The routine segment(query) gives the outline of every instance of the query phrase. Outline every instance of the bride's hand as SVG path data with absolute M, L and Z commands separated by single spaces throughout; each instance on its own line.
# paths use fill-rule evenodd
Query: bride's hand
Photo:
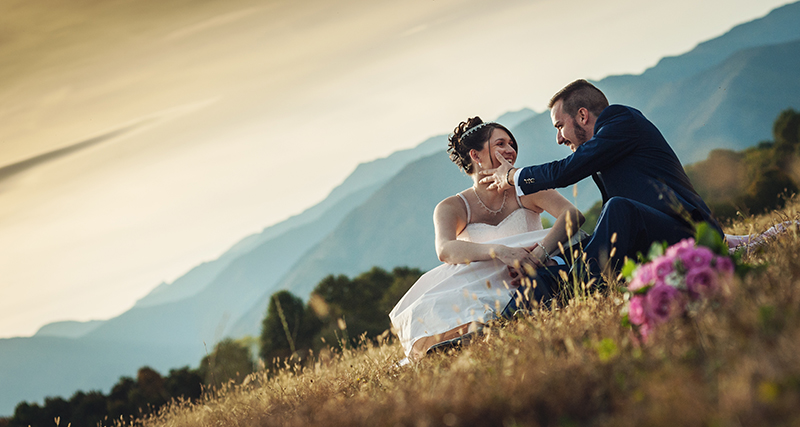
M 496 258 L 508 266 L 513 279 L 520 275 L 530 276 L 532 271 L 527 271 L 526 266 L 533 269 L 543 267 L 546 265 L 531 252 L 539 245 L 537 244 L 527 248 L 516 248 L 504 246 L 500 246 L 495 252 Z
M 513 165 L 498 152 L 496 152 L 495 156 L 501 164 L 498 168 L 490 169 L 479 171 L 479 174 L 485 176 L 479 182 L 483 184 L 489 184 L 488 189 L 491 190 L 497 190 L 501 192 L 507 189 L 513 188 L 513 184 L 508 182 L 513 180 Z

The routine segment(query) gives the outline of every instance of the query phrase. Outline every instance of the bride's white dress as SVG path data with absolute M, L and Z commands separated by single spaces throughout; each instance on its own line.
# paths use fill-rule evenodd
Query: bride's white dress
M 468 330 L 470 326 L 497 318 L 512 298 L 516 289 L 511 283 L 511 279 L 507 266 L 498 260 L 459 264 L 443 264 L 424 274 L 408 291 L 389 314 L 391 322 L 407 356 L 415 360 L 424 354 L 430 346 L 445 340 L 459 336 Z M 480 243 L 496 243 L 514 247 L 526 247 L 541 241 L 549 231 L 543 229 L 539 214 L 523 207 L 517 198 L 520 207 L 496 225 L 481 223 L 469 223 L 471 218 L 469 205 L 459 192 L 467 207 L 468 223 L 457 239 Z
M 729 248 L 731 254 L 738 251 L 743 251 L 747 253 L 767 244 L 768 242 L 777 238 L 781 235 L 797 230 L 800 226 L 800 220 L 791 220 L 776 224 L 760 234 L 740 235 L 726 235 L 724 236 Z

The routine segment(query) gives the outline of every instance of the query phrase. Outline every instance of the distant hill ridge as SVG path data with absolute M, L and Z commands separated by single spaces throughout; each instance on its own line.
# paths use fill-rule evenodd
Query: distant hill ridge
M 606 91 L 615 93 L 616 102 L 639 106 L 639 108 L 646 108 L 647 101 L 654 99 L 648 87 L 653 83 L 661 84 L 685 79 L 719 64 L 736 52 L 745 49 L 797 40 L 800 36 L 798 21 L 800 14 L 800 1 L 776 8 L 763 17 L 736 26 L 721 36 L 700 43 L 690 51 L 681 55 L 664 57 L 654 66 L 648 69 L 640 75 L 629 74 L 606 77 L 600 81 Z
M 131 375 L 143 364 L 161 370 L 187 364 L 196 365 L 208 346 L 225 336 L 256 332 L 270 294 L 283 287 L 305 298 L 320 277 L 332 273 L 354 275 L 374 265 L 407 265 L 426 268 L 436 264 L 432 241 L 431 213 L 437 201 L 468 186 L 470 181 L 444 155 L 445 135 L 439 135 L 424 142 L 419 146 L 358 167 L 326 200 L 296 216 L 241 241 L 216 260 L 205 262 L 171 284 L 163 284 L 125 313 L 90 330 L 48 328 L 58 334 L 78 334 L 72 339 L 42 336 L 0 340 L 0 414 L 9 414 L 20 400 L 39 401 L 46 395 L 68 395 L 76 389 L 108 389 L 120 375 Z M 719 38 L 701 44 L 686 54 L 664 60 L 640 76 L 613 76 L 596 82 L 612 102 L 629 104 L 640 109 L 659 126 L 684 162 L 699 160 L 713 147 L 744 148 L 770 136 L 769 129 L 776 114 L 787 107 L 799 108 L 800 92 L 797 81 L 800 32 L 800 2 L 777 9 L 763 18 L 738 26 Z M 555 144 L 549 113 L 506 114 L 497 120 L 511 127 L 520 144 L 520 164 L 533 164 L 565 157 L 569 152 Z M 599 197 L 591 181 L 579 183 L 577 205 L 584 210 Z M 572 189 L 565 189 L 564 194 L 573 201 Z
M 85 335 L 95 329 L 102 324 L 102 321 L 96 320 L 87 322 L 73 321 L 63 321 L 50 323 L 43 326 L 35 333 L 35 336 L 44 336 L 70 338 L 78 338 Z
M 723 146 L 735 149 L 742 149 L 770 136 L 772 122 L 779 112 L 790 106 L 798 107 L 797 79 L 790 76 L 796 73 L 797 54 L 792 43 L 800 38 L 800 1 L 774 9 L 764 17 L 736 26 L 721 36 L 701 43 L 685 54 L 664 58 L 640 75 L 626 75 L 610 76 L 596 82 L 612 103 L 631 105 L 640 110 L 658 126 L 685 164 L 702 160 L 713 148 Z M 785 45 L 782 52 L 774 50 L 780 45 Z

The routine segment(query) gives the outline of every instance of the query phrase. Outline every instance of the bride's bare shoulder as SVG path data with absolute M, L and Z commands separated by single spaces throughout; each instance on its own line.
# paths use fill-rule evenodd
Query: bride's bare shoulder
M 467 212 L 467 207 L 462 197 L 457 194 L 448 197 L 438 203 L 433 214 L 436 216 L 454 216 L 466 218 Z

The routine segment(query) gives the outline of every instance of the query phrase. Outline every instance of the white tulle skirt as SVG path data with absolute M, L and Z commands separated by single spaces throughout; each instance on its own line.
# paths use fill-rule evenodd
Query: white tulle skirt
M 511 283 L 511 278 L 507 266 L 498 260 L 491 260 L 461 264 L 443 264 L 427 272 L 414 284 L 393 309 L 389 315 L 394 331 L 399 338 L 407 356 L 415 360 L 423 355 L 431 345 L 464 333 L 472 326 L 497 318 L 512 298 L 516 289 Z M 512 247 L 527 247 L 541 241 L 548 233 L 550 229 L 528 232 L 487 242 L 506 245 Z

